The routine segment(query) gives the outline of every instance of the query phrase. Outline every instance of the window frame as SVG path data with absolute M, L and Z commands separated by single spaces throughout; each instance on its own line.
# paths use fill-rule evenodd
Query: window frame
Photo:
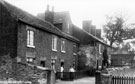
M 56 35 L 52 35 L 52 51 L 57 51 L 57 49 L 58 37 Z
M 76 55 L 77 51 L 76 53 L 77 49 L 77 44 L 73 43 L 73 55 Z
M 61 42 L 61 52 L 66 53 L 66 43 L 65 39 L 62 39 Z
M 102 46 L 103 45 L 99 44 L 99 54 L 103 53 L 101 51 Z
M 27 47 L 30 47 L 35 48 L 34 41 L 34 31 L 33 30 L 28 28 L 27 31 Z M 27 27 L 28 27 L 28 26 L 27 25 Z

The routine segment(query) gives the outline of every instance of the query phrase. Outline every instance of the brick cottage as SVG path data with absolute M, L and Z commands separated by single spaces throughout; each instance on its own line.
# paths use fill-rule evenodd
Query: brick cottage
M 76 62 L 76 58 L 72 55 L 77 52 L 77 48 L 79 41 L 79 40 L 72 36 L 68 34 L 63 32 L 52 24 L 50 22 L 41 20 L 34 16 L 10 4 L 4 1 L 0 1 L 0 47 L 0 65 L 3 66 L 7 66 L 7 68 L 9 68 L 8 66 L 10 66 L 9 72 L 11 72 L 11 76 L 15 77 L 20 73 L 17 73 L 17 68 L 18 70 L 20 66 L 17 66 L 18 62 L 34 64 L 39 66 L 51 68 L 52 60 L 54 60 L 56 61 L 55 66 L 57 73 L 58 71 L 59 73 L 61 64 L 64 64 L 66 72 L 67 71 L 68 71 L 70 66 L 74 64 Z M 3 76 L 7 77 L 7 75 L 8 69 L 4 69 L 3 70 Z M 9 59 L 11 60 L 7 62 L 6 59 L 10 58 Z

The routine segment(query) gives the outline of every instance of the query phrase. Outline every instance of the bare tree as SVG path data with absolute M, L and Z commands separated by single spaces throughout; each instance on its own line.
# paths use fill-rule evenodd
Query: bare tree
M 103 27 L 105 34 L 106 39 L 110 42 L 110 46 L 112 46 L 114 44 L 118 45 L 123 42 L 123 40 L 131 39 L 135 37 L 135 36 L 134 32 L 135 30 L 134 28 L 131 29 L 130 27 L 133 25 L 128 26 L 130 25 L 126 25 L 124 18 L 121 16 L 118 16 L 114 17 L 107 17 L 107 21 L 105 25 Z

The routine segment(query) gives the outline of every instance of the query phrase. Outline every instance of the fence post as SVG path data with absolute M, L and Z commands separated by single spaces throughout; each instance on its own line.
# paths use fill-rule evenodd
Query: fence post
M 112 78 L 111 84 L 114 84 L 114 75 Z
M 133 78 L 134 80 L 133 79 L 134 83 L 133 84 L 135 83 L 135 77 Z
M 134 84 L 134 78 L 132 76 L 132 83 L 130 84 Z
M 121 84 L 124 84 L 123 80 L 125 79 L 123 78 L 125 77 L 121 76 Z
M 95 78 L 96 78 L 95 84 L 101 84 L 101 71 L 97 70 L 95 74 Z
M 52 70 L 48 70 L 47 75 L 47 84 L 55 84 L 55 72 Z

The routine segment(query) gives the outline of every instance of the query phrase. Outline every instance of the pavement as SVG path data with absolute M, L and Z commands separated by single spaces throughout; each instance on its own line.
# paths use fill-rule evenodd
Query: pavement
M 84 77 L 86 78 L 82 78 L 71 81 L 68 81 L 56 80 L 56 84 L 95 84 L 95 77 Z

